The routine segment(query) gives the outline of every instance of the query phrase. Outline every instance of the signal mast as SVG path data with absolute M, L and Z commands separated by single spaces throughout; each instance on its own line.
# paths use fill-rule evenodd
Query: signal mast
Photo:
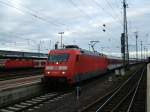
M 123 64 L 124 70 L 125 70 L 129 63 L 129 56 L 128 41 L 128 33 L 127 18 L 127 13 L 126 9 L 128 5 L 127 6 L 126 0 L 123 0 L 123 32 L 121 36 L 121 47 L 122 45 L 121 50 L 123 60 Z

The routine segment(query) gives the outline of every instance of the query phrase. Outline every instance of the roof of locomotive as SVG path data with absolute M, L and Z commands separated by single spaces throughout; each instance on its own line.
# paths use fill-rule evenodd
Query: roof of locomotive
M 73 53 L 74 52 L 76 54 L 82 54 L 96 56 L 107 56 L 96 51 L 92 52 L 94 51 L 90 51 L 88 50 L 82 49 L 76 46 L 74 47 L 73 45 L 73 48 L 69 46 L 70 47 L 67 46 L 66 48 L 58 49 L 54 49 L 49 51 L 49 54 L 54 53 Z
M 52 49 L 54 50 L 50 50 L 48 54 L 54 54 L 57 53 L 55 54 L 60 53 L 72 53 L 79 54 L 80 52 L 80 50 L 78 49 Z

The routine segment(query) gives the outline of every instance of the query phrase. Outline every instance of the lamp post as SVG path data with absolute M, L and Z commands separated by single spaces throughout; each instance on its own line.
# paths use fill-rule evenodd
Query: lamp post
M 58 49 L 58 44 L 59 44 L 58 40 L 55 44 L 55 49 Z
M 149 57 L 149 49 L 147 47 L 147 57 Z M 150 45 L 149 43 L 148 45 Z
M 42 41 L 41 43 L 41 39 L 38 45 L 38 52 L 40 58 L 41 45 Z
M 62 40 L 62 34 L 63 36 L 64 32 L 58 32 L 60 33 L 57 33 L 61 35 L 61 48 L 63 48 Z
M 142 51 L 143 43 L 142 42 L 144 41 L 141 41 L 141 62 L 142 60 Z
M 136 59 L 138 62 L 138 45 L 137 41 L 138 37 L 138 32 L 133 32 L 135 33 L 136 41 Z
M 90 48 L 91 44 L 87 44 L 89 45 L 89 50 L 90 52 Z
M 144 46 L 144 59 L 146 59 L 146 46 Z

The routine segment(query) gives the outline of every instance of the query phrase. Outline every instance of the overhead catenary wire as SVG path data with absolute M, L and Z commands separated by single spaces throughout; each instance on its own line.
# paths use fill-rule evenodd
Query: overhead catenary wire
M 42 16 L 44 15 L 39 14 L 41 15 L 37 14 L 37 11 L 33 10 L 21 5 L 21 7 L 22 7 L 27 10 L 22 10 L 19 8 L 15 6 L 10 3 L 4 2 L 5 1 L 0 1 L 0 4 L 13 8 L 18 11 L 22 13 L 25 13 L 37 19 L 45 22 L 51 25 L 55 25 L 53 26 L 60 28 L 60 26 L 65 26 L 65 24 L 60 24 L 50 21 L 47 19 Z M 22 36 L 17 35 L 13 33 L 12 37 L 16 36 L 15 37 L 15 38 L 24 39 L 22 40 L 27 40 L 28 41 L 28 45 L 30 40 L 31 41 L 37 42 L 35 40 L 27 38 L 23 38 Z M 11 33 L 10 31 L 9 33 Z
M 45 18 L 43 19 L 43 17 L 41 18 L 41 14 L 37 14 L 39 12 L 35 11 L 35 14 L 33 9 L 33 13 L 32 10 L 30 11 L 30 8 L 29 8 L 29 11 L 27 7 L 27 11 L 24 12 L 24 11 L 19 9 L 18 7 L 15 8 L 15 6 L 13 7 L 12 4 L 10 4 L 11 6 L 9 6 L 16 9 L 17 8 L 17 10 L 18 10 L 24 13 L 27 13 L 30 14 L 32 16 L 40 20 L 47 22 L 47 19 Z M 87 12 L 82 9 L 82 8 L 78 7 L 80 12 L 84 13 L 84 15 L 86 15 L 86 19 L 87 17 L 91 20 L 91 19 L 94 19 L 95 18 L 90 15 L 90 14 L 86 13 Z M 57 24 L 55 26 L 59 27 L 60 25 L 63 25 L 63 24 Z M 75 3 L 74 6 L 79 6 Z M 106 33 L 111 33 L 108 31 Z M 49 24 L 51 24 L 51 21 L 49 21 L 50 23 Z M 112 37 L 112 35 L 110 37 Z M 71 0 L 73 2 L 73 1 Z M 46 21 L 45 20 L 46 19 Z M 7 5 L 8 6 L 8 5 Z M 24 7 L 25 8 L 25 7 Z M 29 13 L 28 12 L 29 12 Z M 30 13 L 31 13 L 31 14 Z M 54 23 L 55 23 L 55 22 Z M 101 26 L 100 27 L 101 27 Z
M 25 41 L 21 42 L 17 42 L 14 40 L 9 40 L 11 39 L 7 40 L 1 40 L 1 42 L 0 43 L 3 45 L 7 45 L 3 42 L 7 42 L 9 45 L 12 44 L 15 46 L 24 46 L 28 47 L 26 46 L 30 47 L 29 46 L 35 47 L 40 43 L 35 40 L 27 38 L 25 38 L 17 34 L 11 32 L 7 32 L 8 35 L 12 35 L 10 36 L 13 37 L 20 39 L 26 40 L 26 43 Z M 31 42 L 30 41 L 32 41 L 32 45 Z M 41 43 L 41 40 L 40 41 Z M 19 44 L 20 44 L 21 45 L 19 45 Z M 43 43 L 43 45 L 44 45 L 44 44 Z
M 86 16 L 86 18 L 91 19 L 89 20 L 94 19 L 90 16 L 84 11 L 80 8 L 78 6 L 73 0 L 68 0 L 73 6 L 77 8 L 80 12 Z
M 69 2 L 76 8 L 81 12 L 79 13 L 81 13 L 87 17 L 85 18 L 88 18 L 90 20 L 94 20 L 96 18 L 94 17 L 93 16 L 88 14 L 87 12 L 82 9 L 72 0 L 68 0 L 68 2 Z M 99 27 L 104 28 L 102 26 Z M 81 0 L 80 2 L 82 2 Z M 83 15 L 83 17 L 84 17 L 84 16 Z M 102 22 L 101 21 L 101 23 L 102 23 Z
M 118 20 L 122 23 L 120 16 L 120 12 L 119 15 L 117 11 L 116 11 L 108 0 L 105 0 L 108 5 L 112 10 L 116 17 L 118 17 Z
M 116 0 L 114 1 L 115 3 L 113 4 L 117 7 L 115 8 L 118 8 L 122 9 L 121 4 L 122 2 L 119 0 L 120 1 Z M 119 9 L 118 14 L 123 15 L 123 13 L 121 9 L 120 11 Z
M 39 15 L 40 14 L 40 16 L 43 16 L 41 17 L 46 19 L 45 16 L 46 15 L 44 15 L 38 11 L 34 9 L 32 9 L 19 3 L 16 4 L 20 4 L 18 5 L 28 10 L 29 11 L 34 12 L 32 13 Z M 59 25 L 66 26 L 67 28 L 66 24 L 59 22 L 58 23 L 58 19 L 56 24 Z M 56 21 L 56 20 L 51 17 L 52 18 L 48 18 L 52 20 L 51 22 Z M 10 2 L 13 0 L 9 1 Z M 9 0 L 7 0 L 7 1 L 8 1 Z M 38 13 L 39 13 L 39 14 L 38 14 Z
M 120 7 L 119 1 L 121 4 L 121 1 L 115 0 L 115 4 L 117 8 Z
M 62 24 L 58 23 L 60 24 L 53 22 L 55 21 L 51 21 L 47 19 L 42 16 L 41 17 L 38 13 L 37 15 L 37 11 L 33 10 L 30 9 L 24 6 L 21 6 L 26 9 L 28 10 L 24 10 L 24 11 L 17 7 L 9 3 L 2 1 L 0 1 L 0 3 L 4 5 L 15 9 L 21 12 L 21 13 L 25 13 L 37 19 L 45 22 L 51 25 L 55 25 L 53 26 L 60 28 L 58 27 L 66 25 L 64 24 L 60 23 Z
M 36 40 L 28 38 L 25 38 L 20 35 L 17 34 L 13 32 L 7 32 L 7 34 L 12 36 L 13 37 L 20 39 L 22 39 L 28 41 L 29 41 L 29 40 L 34 42 L 34 43 L 38 42 Z M 1 31 L 0 33 L 2 33 Z M 9 40 L 10 40 L 10 39 L 9 38 Z
M 5 46 L 7 48 L 6 46 L 9 46 L 10 51 L 11 49 L 14 49 L 16 48 L 21 50 L 26 49 L 26 50 L 38 50 L 38 48 L 37 48 L 39 46 L 39 44 L 34 44 L 34 45 L 32 45 L 30 44 L 30 45 L 28 45 L 26 42 L 14 42 L 12 41 L 12 42 L 11 41 L 10 42 L 7 41 L 7 44 L 5 40 L 2 41 L 0 46 L 3 46 L 3 47 Z M 41 49 L 41 51 L 43 50 L 44 51 L 44 50 L 48 50 L 48 48 L 44 46 L 42 46 L 42 48 L 41 47 L 42 44 L 40 44 L 40 49 Z M 32 46 L 33 48 L 30 48 L 29 46 Z M 11 46 L 15 48 L 11 48 Z M 44 44 L 43 44 L 44 45 Z
M 81 12 L 82 12 L 82 14 L 86 15 L 87 18 L 87 15 L 89 19 L 93 19 L 93 17 L 92 17 L 85 12 L 85 11 L 80 8 L 79 7 L 76 3 L 71 0 L 68 1 Z M 109 39 L 110 38 L 112 37 L 112 35 L 108 30 L 108 28 L 106 32 L 103 33 L 106 33 Z M 104 27 L 101 25 L 100 24 L 98 28 L 102 29 L 101 30 L 101 32 Z M 82 2 L 81 0 L 80 2 Z M 115 40 L 117 40 L 116 38 Z M 84 4 L 84 6 L 85 6 L 85 5 Z M 105 10 L 105 9 L 104 8 L 104 10 Z M 110 16 L 110 15 L 109 14 L 109 16 Z M 116 20 L 115 19 L 115 21 L 116 21 Z M 120 24 L 119 23 L 119 25 L 120 25 Z M 122 25 L 122 24 L 121 23 L 121 25 Z M 114 33 L 113 32 L 113 34 L 114 34 Z M 118 36 L 119 36 L 119 35 L 118 34 Z
M 92 0 L 94 4 L 95 3 L 103 12 L 104 10 L 105 14 L 107 14 L 109 16 L 115 21 L 119 21 L 119 23 L 117 22 L 118 24 L 122 26 L 122 22 L 121 24 L 120 20 L 117 20 L 119 19 L 115 17 L 111 14 L 113 13 L 108 12 L 100 3 L 95 0 Z
M 5 47 L 6 47 L 5 50 L 8 48 L 6 46 L 9 46 L 8 49 L 9 47 L 9 50 L 15 50 L 17 49 L 23 51 L 25 50 L 28 51 L 30 50 L 35 51 L 37 52 L 38 50 L 38 48 L 30 48 L 27 46 L 21 45 L 23 44 L 18 42 L 16 43 L 11 42 L 7 43 L 6 45 L 6 43 L 2 43 L 3 47 L 5 44 Z M 40 51 L 48 51 L 50 49 L 42 48 L 44 47 L 40 48 Z M 11 49 L 10 48 L 10 47 L 14 47 Z M 37 47 L 36 45 L 35 47 Z
M 68 0 L 68 2 L 69 2 L 75 7 L 83 14 L 87 17 L 88 17 L 89 20 L 93 20 L 94 17 L 89 15 L 90 14 L 88 14 L 83 10 L 80 8 L 79 7 L 73 0 Z M 106 33 L 111 37 L 113 36 L 109 33 L 108 34 L 108 30 Z M 103 26 L 101 25 L 98 26 L 102 29 L 103 29 Z M 81 2 L 81 1 L 80 0 L 80 2 Z M 101 23 L 102 23 L 102 22 L 101 21 Z
M 21 6 L 27 9 L 29 11 L 25 11 L 25 12 L 38 19 L 46 22 L 50 24 L 52 24 L 59 27 L 59 25 L 44 18 L 36 14 L 37 11 L 32 10 L 24 6 Z M 16 7 L 12 5 L 2 1 L 0 1 L 0 3 L 4 4 L 11 7 L 16 9 L 24 13 L 23 11 Z M 81 12 L 85 14 L 89 19 L 94 19 L 91 17 L 82 10 L 79 8 L 78 8 Z M 77 6 L 72 0 L 69 0 L 76 8 Z M 63 23 L 62 25 L 64 25 Z M 31 11 L 32 11 L 32 12 L 31 13 Z M 34 13 L 33 14 L 33 12 L 34 12 Z

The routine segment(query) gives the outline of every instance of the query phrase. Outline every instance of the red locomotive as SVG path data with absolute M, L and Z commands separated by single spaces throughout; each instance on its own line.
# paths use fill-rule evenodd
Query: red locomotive
M 21 52 L 11 51 L 0 51 L 1 55 L 0 56 L 0 69 L 4 70 L 5 69 L 14 69 L 18 68 L 16 69 L 23 68 L 43 68 L 45 67 L 47 58 L 45 57 L 40 57 L 36 54 L 38 53 Z
M 97 76 L 105 72 L 109 69 L 113 69 L 122 65 L 122 61 L 120 59 L 114 58 L 113 59 L 106 56 L 97 52 L 93 52 L 81 49 L 76 46 L 68 46 L 64 49 L 60 49 L 52 50 L 49 52 L 48 60 L 46 65 L 45 70 L 43 81 L 48 82 L 55 82 L 57 81 L 62 82 L 66 82 L 70 84 L 73 84 L 78 82 L 84 80 Z
M 0 68 L 4 69 L 8 69 L 23 68 L 44 68 L 46 63 L 46 59 L 42 58 L 24 58 L 12 57 L 14 58 L 11 57 L 7 58 L 9 57 L 1 59 L 0 60 Z

